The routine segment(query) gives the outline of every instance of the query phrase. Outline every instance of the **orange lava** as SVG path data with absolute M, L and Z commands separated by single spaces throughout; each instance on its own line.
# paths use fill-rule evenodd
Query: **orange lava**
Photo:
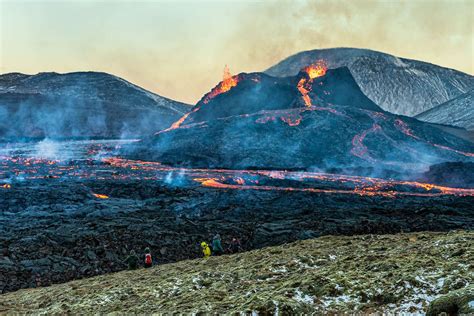
M 385 184 L 383 179 L 375 179 L 383 182 L 370 186 L 361 188 L 357 187 L 353 190 L 349 189 L 326 189 L 310 188 L 288 187 L 284 187 L 264 185 L 227 184 L 221 182 L 216 178 L 195 178 L 194 180 L 198 182 L 203 186 L 212 188 L 225 189 L 252 190 L 277 191 L 302 192 L 334 194 L 356 194 L 362 196 L 383 196 L 393 198 L 397 196 L 410 196 L 431 197 L 445 195 L 470 196 L 474 196 L 474 189 L 470 189 L 452 188 L 416 182 L 390 181 L 389 179 Z M 405 184 L 414 187 L 425 188 L 428 193 L 413 192 L 397 191 L 389 188 L 394 185 L 402 185 Z M 429 192 L 435 190 L 440 192 Z
M 238 76 L 232 76 L 229 69 L 227 65 L 225 65 L 223 76 L 223 80 L 214 88 L 212 89 L 210 93 L 208 93 L 203 101 L 206 104 L 213 98 L 218 95 L 228 91 L 232 88 L 236 86 L 238 82 Z
M 97 198 L 102 199 L 108 199 L 109 197 L 109 196 L 102 194 L 91 193 Z
M 394 122 L 396 128 L 406 135 L 411 137 L 417 140 L 423 141 L 420 137 L 416 136 L 413 132 L 408 126 L 405 122 L 397 118 Z M 435 147 L 439 148 L 443 150 L 454 152 L 461 155 L 469 157 L 474 157 L 474 153 L 466 152 L 458 150 L 455 149 L 450 147 L 438 144 L 427 141 L 424 141 L 431 145 Z
M 310 85 L 308 85 L 309 87 L 307 88 L 305 87 L 307 82 L 306 78 L 301 78 L 297 85 L 297 88 L 301 94 L 306 107 L 310 107 L 312 106 L 312 102 L 310 97 L 309 96 L 310 89 Z
M 311 91 L 311 85 L 314 78 L 320 77 L 325 75 L 327 70 L 327 63 L 323 60 L 319 60 L 314 63 L 302 69 L 308 75 L 309 79 L 303 78 L 300 79 L 297 85 L 297 88 L 301 94 L 304 102 L 307 107 L 312 107 L 312 102 L 309 96 L 309 92 Z
M 320 77 L 325 75 L 327 70 L 327 65 L 325 61 L 323 60 L 319 60 L 314 63 L 313 64 L 308 66 L 303 69 L 308 75 L 310 79 L 311 80 L 315 78 Z
M 366 160 L 373 161 L 375 160 L 370 156 L 368 152 L 368 148 L 363 144 L 363 142 L 366 136 L 370 133 L 376 132 L 381 130 L 381 126 L 375 123 L 374 123 L 372 127 L 368 130 L 364 130 L 362 133 L 358 134 L 353 137 L 352 142 L 353 148 L 352 146 L 351 152 L 353 155 Z

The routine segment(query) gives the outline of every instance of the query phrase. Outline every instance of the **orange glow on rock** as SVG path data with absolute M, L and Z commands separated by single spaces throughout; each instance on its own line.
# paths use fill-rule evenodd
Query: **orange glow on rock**
M 110 197 L 108 196 L 103 194 L 99 194 L 93 193 L 93 194 L 96 198 L 103 199 L 107 199 Z
M 205 98 L 203 101 L 206 104 L 213 98 L 218 95 L 226 92 L 237 85 L 238 81 L 238 76 L 232 76 L 230 72 L 229 68 L 226 64 L 225 66 L 223 76 L 223 80 L 214 88 L 211 91 Z

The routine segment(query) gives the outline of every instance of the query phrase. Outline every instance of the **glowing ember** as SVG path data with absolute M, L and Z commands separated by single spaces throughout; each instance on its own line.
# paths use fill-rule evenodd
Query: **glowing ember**
M 97 198 L 102 199 L 108 199 L 109 197 L 109 196 L 102 194 L 91 193 Z
M 238 82 L 238 76 L 232 76 L 229 69 L 227 65 L 225 65 L 223 77 L 223 79 L 216 87 L 212 89 L 210 93 L 208 93 L 203 101 L 206 104 L 213 98 L 218 95 L 228 91 L 232 88 L 236 86 Z

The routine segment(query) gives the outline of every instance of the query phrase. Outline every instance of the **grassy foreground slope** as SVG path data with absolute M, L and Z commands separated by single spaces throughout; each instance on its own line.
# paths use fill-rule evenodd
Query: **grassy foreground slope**
M 456 299 L 468 309 L 474 302 L 474 297 L 466 297 L 463 293 L 471 291 L 474 283 L 474 232 L 455 231 L 447 233 L 426 232 L 405 234 L 343 237 L 339 236 L 329 236 L 232 255 L 185 261 L 157 266 L 152 269 L 120 272 L 43 288 L 21 290 L 0 296 L 0 313 L 63 313 L 68 312 L 80 314 L 115 312 L 135 312 L 142 313 L 179 311 L 184 312 L 239 312 L 282 313 L 293 312 L 306 313 L 317 312 L 358 311 L 368 313 L 377 311 L 396 312 L 426 312 L 430 302 L 446 293 L 461 293 Z

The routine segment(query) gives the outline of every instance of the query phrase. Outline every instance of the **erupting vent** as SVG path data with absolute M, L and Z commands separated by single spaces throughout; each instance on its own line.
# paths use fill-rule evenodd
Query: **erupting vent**
M 228 91 L 232 88 L 236 86 L 238 82 L 238 76 L 232 76 L 229 69 L 227 65 L 225 65 L 223 76 L 223 80 L 207 95 L 203 101 L 203 102 L 207 104 L 211 99 L 218 95 Z

